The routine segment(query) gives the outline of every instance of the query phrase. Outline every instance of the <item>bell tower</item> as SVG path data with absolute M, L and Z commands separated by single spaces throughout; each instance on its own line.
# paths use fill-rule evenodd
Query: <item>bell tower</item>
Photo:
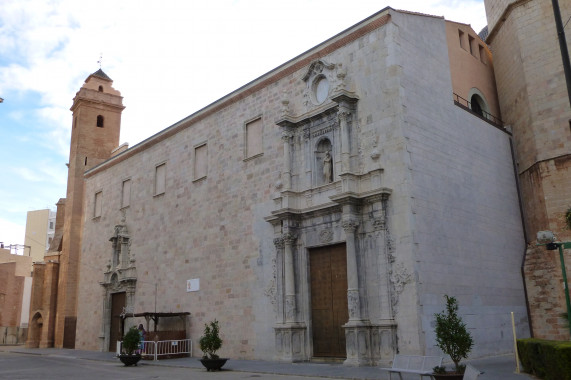
M 113 150 L 119 146 L 121 114 L 124 108 L 121 93 L 113 88 L 113 81 L 100 69 L 88 76 L 74 98 L 71 110 L 73 115 L 68 173 L 68 177 L 62 248 L 60 259 L 60 271 L 57 301 L 57 313 L 54 343 L 55 347 L 74 348 L 77 314 L 79 275 L 83 222 L 85 217 L 91 217 L 92 211 L 83 209 L 85 196 L 91 196 L 84 193 L 84 172 L 111 157 Z

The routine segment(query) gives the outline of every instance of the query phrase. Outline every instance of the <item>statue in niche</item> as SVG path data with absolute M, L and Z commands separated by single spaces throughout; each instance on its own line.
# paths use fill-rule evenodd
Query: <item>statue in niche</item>
M 332 159 L 329 151 L 327 151 L 324 157 L 323 162 L 323 171 L 325 182 L 326 183 L 331 183 L 332 181 Z

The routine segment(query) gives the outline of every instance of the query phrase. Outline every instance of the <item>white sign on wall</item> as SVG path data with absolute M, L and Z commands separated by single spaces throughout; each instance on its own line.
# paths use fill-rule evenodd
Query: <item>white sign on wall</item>
M 198 278 L 196 279 L 191 279 L 187 280 L 187 292 L 191 292 L 198 291 L 199 289 L 199 280 Z

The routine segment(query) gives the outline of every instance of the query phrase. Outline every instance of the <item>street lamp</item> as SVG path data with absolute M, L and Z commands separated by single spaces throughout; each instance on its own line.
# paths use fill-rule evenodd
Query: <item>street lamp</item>
M 555 237 L 553 232 L 549 231 L 539 231 L 537 234 L 537 241 L 538 245 L 545 245 L 547 250 L 559 250 L 560 261 L 561 263 L 562 275 L 564 283 L 564 289 L 566 300 L 567 313 L 567 317 L 569 325 L 570 332 L 571 334 L 571 305 L 568 286 L 565 265 L 564 260 L 563 249 L 571 249 L 571 242 L 555 242 Z

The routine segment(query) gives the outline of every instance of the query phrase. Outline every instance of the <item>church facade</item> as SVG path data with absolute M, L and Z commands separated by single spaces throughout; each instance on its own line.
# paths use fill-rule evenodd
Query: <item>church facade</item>
M 114 319 L 119 312 L 191 312 L 186 324 L 190 338 L 197 342 L 207 321 L 219 319 L 224 343 L 222 355 L 234 358 L 297 361 L 319 358 L 341 358 L 349 365 L 378 365 L 390 363 L 395 353 L 437 354 L 433 329 L 434 313 L 443 310 L 445 294 L 456 296 L 464 319 L 475 338 L 474 357 L 509 352 L 512 346 L 510 312 L 514 313 L 519 336 L 529 335 L 525 295 L 520 268 L 525 242 L 512 151 L 512 134 L 500 123 L 492 58 L 488 47 L 469 26 L 430 16 L 386 8 L 135 146 L 87 169 L 85 177 L 75 348 L 113 351 L 117 333 Z M 86 123 L 77 128 L 95 128 Z

